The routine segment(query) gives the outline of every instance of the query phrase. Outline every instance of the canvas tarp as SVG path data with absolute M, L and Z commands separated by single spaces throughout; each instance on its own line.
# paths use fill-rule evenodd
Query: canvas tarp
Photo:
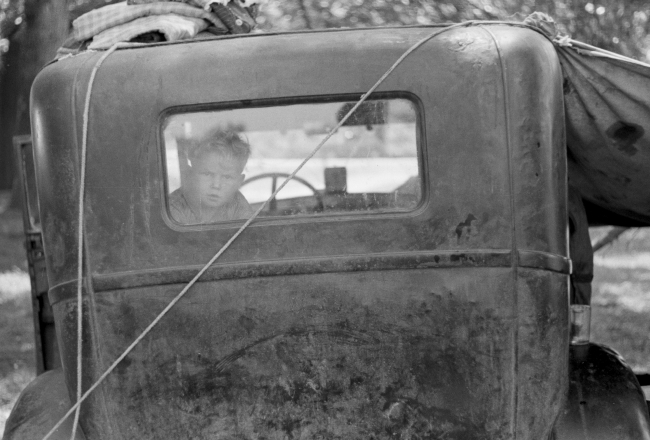
M 577 187 L 589 205 L 590 221 L 594 223 L 621 223 L 650 225 L 650 65 L 619 58 L 596 49 L 581 49 L 576 43 L 569 46 L 559 46 L 557 50 L 565 77 L 565 105 L 570 183 Z
M 563 70 L 569 181 L 580 193 L 586 206 L 590 224 L 609 224 L 627 226 L 641 226 L 650 225 L 650 65 L 581 43 L 554 32 L 554 28 L 549 28 L 548 23 L 533 22 L 527 19 L 526 24 L 532 25 L 543 32 L 553 40 Z

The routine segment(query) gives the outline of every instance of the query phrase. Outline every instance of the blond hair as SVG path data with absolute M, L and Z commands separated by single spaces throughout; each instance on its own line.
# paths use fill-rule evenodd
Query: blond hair
M 220 129 L 212 132 L 201 140 L 197 145 L 188 152 L 188 158 L 193 162 L 208 153 L 216 153 L 227 158 L 236 160 L 241 165 L 242 171 L 250 156 L 251 152 L 249 143 L 241 136 L 236 132 L 228 130 L 222 130 Z

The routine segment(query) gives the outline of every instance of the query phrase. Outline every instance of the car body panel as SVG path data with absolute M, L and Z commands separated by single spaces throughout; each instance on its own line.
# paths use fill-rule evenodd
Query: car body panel
M 83 405 L 81 423 L 86 436 L 97 439 L 181 437 L 202 438 L 417 438 L 423 436 L 458 438 L 548 438 L 568 389 L 568 283 L 566 181 L 561 71 L 551 43 L 535 31 L 507 25 L 486 25 L 444 31 L 406 58 L 377 90 L 382 94 L 411 95 L 418 106 L 420 162 L 424 185 L 422 203 L 412 212 L 329 215 L 256 219 Z M 161 123 L 170 112 L 277 104 L 310 99 L 359 98 L 413 44 L 441 28 L 424 27 L 280 34 L 120 49 L 104 60 L 92 86 L 88 118 L 88 166 L 86 178 L 83 385 L 86 390 L 241 226 L 242 221 L 180 228 L 170 221 L 165 202 Z M 84 53 L 49 65 L 36 79 L 32 96 L 33 131 L 49 285 L 66 380 L 72 393 L 76 386 L 77 205 L 84 106 L 90 75 L 103 53 Z

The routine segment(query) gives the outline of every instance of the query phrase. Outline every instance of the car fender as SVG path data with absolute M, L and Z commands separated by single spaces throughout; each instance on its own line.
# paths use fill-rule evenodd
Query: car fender
M 647 405 L 644 394 L 634 373 L 617 352 L 603 345 L 591 343 L 571 346 L 569 371 L 570 379 L 568 398 L 555 427 L 555 440 L 650 440 L 650 425 Z
M 44 373 L 35 378 L 21 393 L 6 423 L 3 440 L 35 440 L 42 439 L 59 421 L 72 406 L 70 400 L 62 369 L 56 369 Z M 70 440 L 73 420 L 72 414 L 48 439 L 52 440 Z M 75 436 L 75 440 L 86 440 L 79 426 Z

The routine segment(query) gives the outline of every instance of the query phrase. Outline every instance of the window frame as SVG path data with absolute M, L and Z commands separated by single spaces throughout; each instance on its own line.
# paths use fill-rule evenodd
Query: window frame
M 267 108 L 303 104 L 316 104 L 353 102 L 361 99 L 363 93 L 348 93 L 344 94 L 312 95 L 293 97 L 271 98 L 192 104 L 169 107 L 161 112 L 158 119 L 158 140 L 157 145 L 159 161 L 161 206 L 162 216 L 165 224 L 172 229 L 179 232 L 231 229 L 237 229 L 247 220 L 239 219 L 210 223 L 189 225 L 180 223 L 173 218 L 170 212 L 167 163 L 165 139 L 165 124 L 169 118 L 186 113 L 194 113 L 255 108 Z M 393 99 L 405 99 L 411 102 L 415 110 L 415 128 L 418 168 L 421 184 L 421 197 L 418 203 L 413 209 L 406 211 L 356 211 L 303 215 L 270 216 L 258 217 L 249 227 L 295 223 L 338 222 L 348 220 L 356 220 L 366 217 L 374 219 L 389 218 L 405 218 L 416 217 L 424 211 L 429 202 L 428 175 L 424 106 L 421 99 L 414 93 L 407 91 L 384 91 L 371 93 L 372 100 Z

